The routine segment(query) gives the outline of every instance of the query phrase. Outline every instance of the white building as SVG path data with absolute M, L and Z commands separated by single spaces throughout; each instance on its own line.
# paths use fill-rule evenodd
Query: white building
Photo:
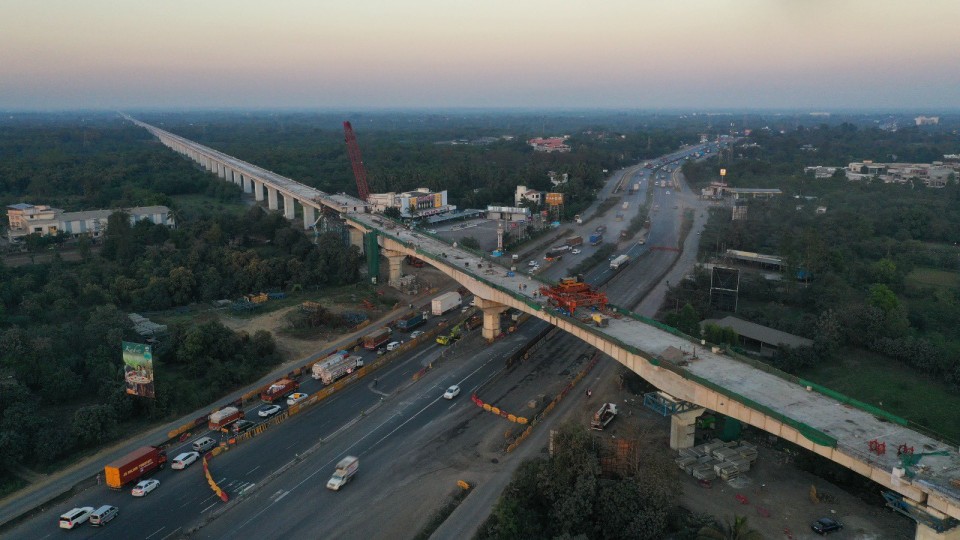
M 527 189 L 527 187 L 523 185 L 517 185 L 515 192 L 515 206 L 519 206 L 523 200 L 531 201 L 539 205 L 543 203 L 543 192 L 531 189 Z
M 168 207 L 162 206 L 138 207 L 124 209 L 68 212 L 45 205 L 33 205 L 24 203 L 7 206 L 8 220 L 9 224 L 8 237 L 11 242 L 19 241 L 28 234 L 53 235 L 63 233 L 76 238 L 82 234 L 97 238 L 106 230 L 109 216 L 118 210 L 123 210 L 129 214 L 131 225 L 143 220 L 173 228 L 175 224 Z
M 395 192 L 372 194 L 368 197 L 368 202 L 372 205 L 375 212 L 382 212 L 388 208 L 397 208 L 403 218 L 415 218 L 429 216 L 454 211 L 457 207 L 453 205 L 449 205 L 446 190 L 436 193 L 431 192 L 428 188 L 419 188 L 413 191 L 399 193 Z

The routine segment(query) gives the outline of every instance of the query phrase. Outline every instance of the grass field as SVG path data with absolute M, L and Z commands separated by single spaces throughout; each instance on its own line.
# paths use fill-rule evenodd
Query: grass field
M 942 382 L 917 374 L 914 370 L 888 358 L 867 351 L 857 350 L 844 350 L 836 356 L 842 360 L 836 364 L 819 366 L 800 375 L 805 378 L 864 402 L 878 407 L 924 426 L 953 440 L 960 440 L 960 394 Z
M 960 273 L 953 272 L 929 268 L 917 268 L 909 273 L 905 279 L 905 284 L 909 287 L 917 287 L 954 288 L 960 285 Z

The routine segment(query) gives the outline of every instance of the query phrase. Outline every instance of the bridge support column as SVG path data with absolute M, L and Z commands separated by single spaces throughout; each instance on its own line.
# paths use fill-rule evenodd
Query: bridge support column
M 943 532 L 938 532 L 934 529 L 922 523 L 917 522 L 916 527 L 915 540 L 960 540 L 960 527 L 955 527 Z
M 284 216 L 288 219 L 293 220 L 295 217 L 295 206 L 294 197 L 285 194 L 283 195 L 284 205 Z
M 251 179 L 247 176 L 241 174 L 241 179 L 243 191 L 248 194 L 253 192 L 253 183 Z
M 255 180 L 251 180 L 252 185 L 255 198 L 256 201 L 261 202 L 264 200 L 264 187 L 262 183 Z
M 270 210 L 276 210 L 279 208 L 278 204 L 277 189 L 267 186 L 265 186 L 267 191 L 268 199 L 268 206 Z
M 501 332 L 500 315 L 509 308 L 508 306 L 489 300 L 475 296 L 475 305 L 480 308 L 483 314 L 483 321 L 482 334 L 483 338 L 490 342 L 497 338 Z
M 364 245 L 364 238 L 363 231 L 354 228 L 350 228 L 349 233 L 350 245 L 355 246 L 359 248 L 361 252 L 365 252 Z
M 706 410 L 701 408 L 671 415 L 670 449 L 677 450 L 694 446 L 696 419 Z
M 213 160 L 209 158 L 205 158 L 204 160 L 204 164 L 208 171 L 212 173 L 215 173 L 215 169 Z
M 387 259 L 389 264 L 388 284 L 392 286 L 398 287 L 400 278 L 402 275 L 402 266 L 404 258 L 403 253 L 391 250 L 383 249 L 382 252 Z
M 216 163 L 217 173 L 220 178 L 225 179 L 226 179 L 226 169 L 224 165 L 220 163 Z
M 315 209 L 311 206 L 303 205 L 303 222 L 305 230 L 308 230 L 313 226 L 316 219 L 315 214 Z

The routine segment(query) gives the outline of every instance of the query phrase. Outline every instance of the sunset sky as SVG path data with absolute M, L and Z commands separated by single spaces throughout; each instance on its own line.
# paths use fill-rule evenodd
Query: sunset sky
M 243 107 L 247 108 L 430 107 L 671 108 L 715 109 L 730 108 L 826 109 L 835 108 L 959 108 L 960 99 L 960 0 L 849 0 L 551 0 L 405 0 L 278 0 L 269 2 L 244 0 L 0 0 L 0 108 L 13 109 Z

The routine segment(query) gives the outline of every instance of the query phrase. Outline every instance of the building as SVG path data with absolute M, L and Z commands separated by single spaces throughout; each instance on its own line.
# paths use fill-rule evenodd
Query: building
M 818 166 L 809 166 L 804 168 L 804 173 L 807 174 L 813 173 L 815 179 L 824 179 L 831 178 L 840 167 Z
M 515 206 L 519 206 L 523 200 L 531 201 L 532 202 L 539 206 L 543 203 L 543 198 L 544 194 L 543 192 L 531 189 L 527 189 L 527 187 L 522 185 L 517 185 L 515 192 Z
M 813 346 L 812 340 L 747 321 L 732 316 L 728 316 L 721 319 L 707 319 L 701 322 L 702 327 L 708 324 L 713 324 L 722 328 L 731 328 L 738 336 L 738 344 L 750 350 L 757 352 L 764 356 L 774 356 L 777 351 L 785 346 L 793 348 Z
M 566 135 L 562 137 L 542 138 L 535 138 L 527 141 L 534 149 L 535 151 L 544 152 L 562 152 L 560 153 L 570 152 L 571 147 L 566 144 L 566 140 L 570 137 Z
M 494 220 L 500 220 L 504 221 L 525 223 L 531 221 L 532 215 L 530 208 L 518 207 L 504 207 L 491 205 L 487 207 L 487 219 Z
M 946 186 L 950 179 L 960 176 L 960 163 L 956 163 L 935 161 L 931 164 L 921 163 L 875 163 L 869 161 L 851 163 L 846 167 L 845 173 L 848 180 L 877 179 L 885 183 L 895 183 L 904 184 L 916 181 L 922 182 L 925 186 L 933 188 L 941 188 Z
M 403 218 L 417 218 L 445 213 L 456 210 L 457 206 L 448 204 L 447 190 L 435 193 L 426 188 L 419 188 L 413 191 L 399 193 L 395 192 L 372 194 L 368 197 L 368 202 L 372 205 L 375 212 L 382 212 L 389 208 L 397 208 Z
M 782 195 L 782 191 L 778 188 L 727 188 L 727 190 L 733 197 L 736 200 L 744 198 L 773 198 L 771 197 Z
M 36 234 L 43 236 L 63 234 L 78 238 L 81 234 L 97 238 L 106 230 L 110 215 L 121 210 L 129 213 L 131 225 L 144 220 L 174 228 L 175 223 L 168 207 L 162 206 L 137 207 L 123 209 L 68 212 L 45 205 L 34 205 L 26 203 L 19 203 L 7 207 L 9 225 L 8 238 L 11 242 L 20 242 L 25 235 Z
M 939 117 L 933 117 L 919 116 L 914 118 L 916 126 L 931 125 L 939 125 Z

